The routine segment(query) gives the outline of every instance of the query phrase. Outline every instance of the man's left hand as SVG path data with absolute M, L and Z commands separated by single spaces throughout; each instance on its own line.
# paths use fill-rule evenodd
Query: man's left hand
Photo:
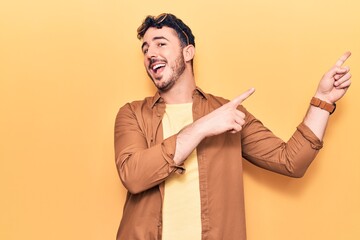
M 325 73 L 320 82 L 317 90 L 315 96 L 316 97 L 332 104 L 342 98 L 350 86 L 351 84 L 350 78 L 351 80 L 350 68 L 346 66 L 344 67 L 342 66 L 345 62 L 350 56 L 352 54 L 349 52 L 345 52 L 339 59 L 336 63 L 329 71 Z

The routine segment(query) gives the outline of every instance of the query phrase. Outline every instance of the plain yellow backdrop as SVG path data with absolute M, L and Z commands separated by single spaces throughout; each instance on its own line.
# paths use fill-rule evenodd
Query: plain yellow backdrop
M 82 239 L 104 240 L 114 239 L 121 216 L 126 192 L 119 180 L 114 162 L 113 139 L 114 120 L 119 107 L 127 102 L 153 94 L 155 90 L 143 67 L 140 43 L 136 37 L 136 28 L 147 15 L 171 12 L 183 19 L 192 29 L 196 38 L 195 72 L 198 85 L 205 91 L 231 99 L 253 86 L 258 90 L 243 104 L 279 136 L 287 140 L 303 117 L 319 80 L 343 52 L 349 50 L 354 54 L 347 63 L 352 69 L 353 83 L 347 95 L 339 101 L 337 110 L 331 117 L 323 149 L 302 179 L 292 179 L 262 170 L 244 162 L 247 228 L 249 240 L 277 240 L 360 239 L 359 221 L 360 211 L 360 158 L 358 137 L 360 133 L 359 93 L 360 59 L 360 2 L 353 0 L 334 1 L 244 0 L 201 1 L 187 0 L 178 1 L 70 0 L 61 1 L 31 0 L 2 1 L 0 6 L 0 239 L 8 240 L 33 239 L 39 240 Z

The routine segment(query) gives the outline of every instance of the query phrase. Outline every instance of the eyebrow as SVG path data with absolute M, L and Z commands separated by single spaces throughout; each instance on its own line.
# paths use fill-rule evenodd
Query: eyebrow
M 169 41 L 168 39 L 162 36 L 157 36 L 153 38 L 152 41 L 159 40 L 160 39 L 164 40 Z M 142 50 L 146 45 L 150 45 L 146 42 L 144 42 L 141 47 Z

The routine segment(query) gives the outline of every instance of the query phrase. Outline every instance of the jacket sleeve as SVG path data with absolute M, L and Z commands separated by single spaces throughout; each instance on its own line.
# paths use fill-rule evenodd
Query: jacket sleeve
M 305 173 L 307 169 L 316 156 L 318 152 L 323 146 L 323 142 L 319 140 L 309 128 L 302 122 L 297 128 L 290 139 L 286 142 L 277 137 L 258 120 L 243 108 L 242 110 L 246 115 L 246 122 L 241 133 L 243 157 L 258 166 L 268 170 L 292 177 L 302 177 Z
M 173 172 L 177 170 L 181 172 L 183 166 L 177 166 L 173 160 L 176 144 L 176 134 L 164 140 L 160 143 L 152 146 L 150 146 L 150 141 L 146 137 L 145 131 L 138 119 L 140 117 L 136 115 L 130 104 L 125 104 L 119 111 L 116 118 L 114 133 L 115 159 L 118 172 L 121 180 L 126 189 L 132 194 L 136 194 L 151 188 L 162 182 Z

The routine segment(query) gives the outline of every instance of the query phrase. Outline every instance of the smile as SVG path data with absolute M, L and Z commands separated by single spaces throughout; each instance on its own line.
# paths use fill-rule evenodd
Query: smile
M 166 66 L 166 63 L 164 62 L 156 62 L 152 64 L 151 64 L 149 68 L 155 73 L 158 73 L 159 71 L 160 70 Z
M 165 66 L 165 63 L 161 63 L 159 64 L 155 64 L 152 68 L 153 71 L 157 71 L 160 67 L 161 68 Z

